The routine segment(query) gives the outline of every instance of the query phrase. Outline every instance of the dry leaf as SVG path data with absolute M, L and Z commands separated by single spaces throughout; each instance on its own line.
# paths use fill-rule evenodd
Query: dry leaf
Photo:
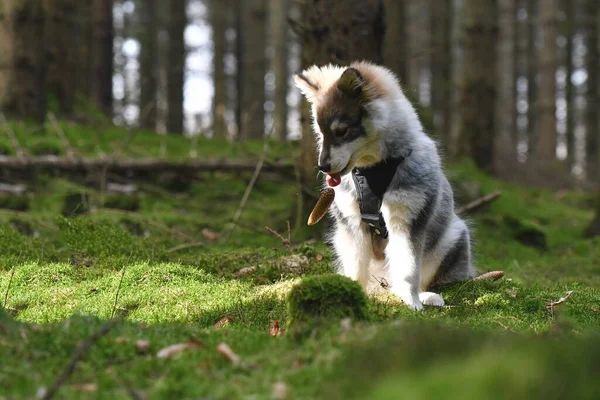
M 226 316 L 222 318 L 216 323 L 214 324 L 215 328 L 220 329 L 229 325 L 233 322 L 232 318 L 230 316 Z
M 278 382 L 273 385 L 272 396 L 270 397 L 274 400 L 284 400 L 289 398 L 290 396 L 290 387 L 283 382 Z
M 202 230 L 202 235 L 207 239 L 211 241 L 215 241 L 219 238 L 217 234 L 206 228 Z
M 323 260 L 323 255 L 319 254 L 316 255 L 316 260 L 319 261 Z
M 273 323 L 272 327 L 271 327 L 269 332 L 272 337 L 280 336 L 284 334 L 284 329 L 280 328 L 279 323 L 276 319 Z
M 598 308 L 594 306 L 592 306 L 591 309 L 593 312 L 598 312 Z
M 565 296 L 556 301 L 552 301 L 546 305 L 546 309 L 550 310 L 554 307 L 565 302 L 570 296 L 573 292 L 572 290 L 570 291 L 568 291 Z
M 235 366 L 239 366 L 241 363 L 241 358 L 235 353 L 233 351 L 226 343 L 219 343 L 221 344 L 217 345 L 216 350 L 228 360 Z
M 85 383 L 81 384 L 73 384 L 69 387 L 73 390 L 77 390 L 89 392 L 95 392 L 97 389 L 97 385 L 94 383 Z
M 135 344 L 135 348 L 137 352 L 142 353 L 146 352 L 149 348 L 150 344 L 148 340 L 137 340 Z
M 171 358 L 175 355 L 192 348 L 204 348 L 206 347 L 203 342 L 191 338 L 185 343 L 181 343 L 168 346 L 162 349 L 157 353 L 157 357 L 162 359 L 166 359 Z

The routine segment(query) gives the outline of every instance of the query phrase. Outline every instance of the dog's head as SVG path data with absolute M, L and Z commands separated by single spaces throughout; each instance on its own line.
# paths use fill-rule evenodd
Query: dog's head
M 384 91 L 377 77 L 378 67 L 365 63 L 356 63 L 348 67 L 327 66 L 323 67 L 314 66 L 294 76 L 296 84 L 312 106 L 313 130 L 317 136 L 319 147 L 319 169 L 332 177 L 337 178 L 351 171 L 353 167 L 374 164 L 380 160 L 380 141 L 381 135 L 378 130 L 374 110 L 374 103 L 383 97 Z

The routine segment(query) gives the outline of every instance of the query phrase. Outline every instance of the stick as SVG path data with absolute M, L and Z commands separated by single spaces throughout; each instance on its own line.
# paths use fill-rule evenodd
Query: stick
M 66 151 L 67 157 L 69 159 L 73 159 L 74 153 L 72 148 L 64 132 L 60 126 L 53 112 L 49 112 L 48 115 L 49 119 L 58 135 Z
M 497 191 L 477 199 L 471 202 L 464 206 L 457 208 L 456 211 L 457 214 L 469 213 L 487 204 L 492 202 L 501 196 L 501 192 Z
M 271 228 L 265 225 L 265 229 L 279 238 L 282 242 L 285 248 L 291 252 L 291 246 L 290 248 L 291 243 L 289 239 L 287 239 L 284 237 L 279 233 Z M 289 220 L 288 223 L 288 237 L 290 236 L 289 231 Z
M 234 230 L 241 215 L 251 192 L 260 173 L 264 163 L 267 153 L 268 149 L 268 145 L 265 140 L 264 150 L 262 155 L 260 159 L 256 165 L 253 175 L 248 185 L 242 198 L 233 220 L 233 224 L 225 236 L 224 235 L 223 243 L 226 243 L 229 239 Z
M 190 248 L 199 247 L 204 247 L 205 245 L 204 243 L 200 242 L 197 242 L 193 243 L 189 243 L 176 246 L 171 248 L 167 250 L 167 253 L 177 252 L 178 251 Z
M 47 390 L 42 392 L 38 399 L 41 400 L 46 400 L 51 399 L 70 377 L 74 371 L 77 365 L 86 355 L 94 344 L 102 337 L 109 333 L 112 328 L 114 328 L 121 319 L 111 319 L 101 327 L 83 342 L 78 345 L 69 362 L 61 374 L 57 378 L 51 387 Z
M 3 126 L 8 136 L 15 151 L 16 157 L 18 159 L 24 159 L 24 154 L 23 150 L 20 145 L 15 134 L 10 127 L 3 113 L 0 112 L 0 122 Z

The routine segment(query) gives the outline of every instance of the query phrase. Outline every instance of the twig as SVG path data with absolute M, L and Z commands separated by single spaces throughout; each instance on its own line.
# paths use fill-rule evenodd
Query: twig
M 189 243 L 176 246 L 171 248 L 166 251 L 168 253 L 176 252 L 178 251 L 196 247 L 204 247 L 205 245 L 204 243 L 200 242 L 195 242 L 193 243 Z
M 573 292 L 572 290 L 568 291 L 567 291 L 566 295 L 555 301 L 551 301 L 546 305 L 546 309 L 552 311 L 554 307 L 563 303 L 570 297 Z
M 492 202 L 501 196 L 501 192 L 497 191 L 477 199 L 463 206 L 456 209 L 456 213 L 459 214 L 468 213 L 473 211 L 487 204 Z
M 102 326 L 84 341 L 77 346 L 77 348 L 71 357 L 68 364 L 49 389 L 42 392 L 38 397 L 39 400 L 46 400 L 51 399 L 70 377 L 74 371 L 77 365 L 86 355 L 94 344 L 101 338 L 107 334 L 116 326 L 120 319 L 111 319 Z
M 233 219 L 232 225 L 223 239 L 223 243 L 227 242 L 233 232 L 242 213 L 250 194 L 253 189 L 255 184 L 262 169 L 268 150 L 268 143 L 265 138 L 265 141 L 263 153 L 255 168 L 253 175 L 250 181 L 240 202 L 240 204 Z
M 0 122 L 3 126 L 8 136 L 15 151 L 16 157 L 18 159 L 24 159 L 24 152 L 19 143 L 17 138 L 15 134 L 10 127 L 10 126 L 3 113 L 0 112 Z
M 121 287 L 124 276 L 127 266 L 126 264 L 123 268 L 120 278 L 117 290 L 115 296 L 114 302 L 111 314 L 111 318 L 114 318 L 114 316 L 118 301 Z
M 496 321 L 497 324 L 507 331 L 514 332 L 515 332 L 514 330 L 506 325 L 499 321 Z
M 5 294 L 4 299 L 3 308 L 6 308 L 9 293 L 13 278 L 16 268 L 16 263 L 11 270 L 11 273 L 8 284 Z
M 265 226 L 265 229 L 273 234 L 279 238 L 282 242 L 284 246 L 287 250 L 291 252 L 292 251 L 290 246 L 291 244 L 290 240 L 285 238 L 279 233 L 271 228 L 267 226 Z M 289 235 L 289 220 L 288 222 L 288 237 Z
M 72 148 L 65 134 L 57 120 L 53 112 L 49 112 L 48 115 L 49 119 L 58 135 L 66 151 L 67 159 L 73 159 L 74 153 Z

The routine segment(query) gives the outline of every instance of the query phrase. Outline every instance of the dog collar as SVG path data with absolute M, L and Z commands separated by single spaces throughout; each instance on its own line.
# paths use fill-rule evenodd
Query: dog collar
M 357 192 L 362 221 L 368 225 L 373 233 L 380 236 L 385 239 L 388 237 L 388 231 L 382 214 L 380 210 L 382 203 L 383 197 L 400 164 L 413 152 L 409 150 L 406 155 L 398 158 L 391 158 L 385 159 L 374 165 L 367 167 L 355 167 L 352 171 L 352 175 L 355 186 Z

